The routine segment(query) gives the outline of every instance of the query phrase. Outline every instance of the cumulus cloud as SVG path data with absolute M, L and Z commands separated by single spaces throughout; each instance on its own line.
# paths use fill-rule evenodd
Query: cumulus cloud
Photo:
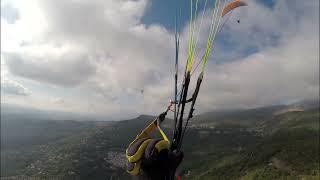
M 21 84 L 15 81 L 7 79 L 3 79 L 5 80 L 1 80 L 1 92 L 2 94 L 6 94 L 22 96 L 29 96 L 31 93 L 31 91 L 29 90 Z
M 14 63 L 19 59 L 27 65 L 24 71 L 31 71 L 38 74 L 33 75 L 10 68 L 13 73 L 18 75 L 36 79 L 43 79 L 50 76 L 47 81 L 58 85 L 70 83 L 73 86 L 74 78 L 80 74 L 69 74 L 65 78 L 61 79 L 57 73 L 63 74 L 67 72 L 60 69 L 70 69 L 71 73 L 77 73 L 78 68 L 73 68 L 74 64 L 68 61 L 77 60 L 77 64 L 83 66 L 82 69 L 86 69 L 90 62 L 94 61 L 98 75 L 92 79 L 89 83 L 94 84 L 99 89 L 104 86 L 106 91 L 111 87 L 115 87 L 114 81 L 118 84 L 127 84 L 127 88 L 136 88 L 142 85 L 147 81 L 151 83 L 159 79 L 159 76 L 167 74 L 164 69 L 166 70 L 172 48 L 171 35 L 166 29 L 158 25 L 154 25 L 147 27 L 139 22 L 147 3 L 145 0 L 135 1 L 102 1 L 98 0 L 89 2 L 83 1 L 34 1 L 36 5 L 20 9 L 25 9 L 30 8 L 29 11 L 36 9 L 46 20 L 47 26 L 40 26 L 38 31 L 42 31 L 41 35 L 35 37 L 30 41 L 28 41 L 27 46 L 20 47 L 16 55 L 9 58 L 14 59 L 11 67 L 15 67 Z M 63 59 L 62 55 L 45 53 L 54 49 L 61 50 L 55 46 L 64 46 L 72 43 L 79 50 L 75 51 L 72 48 L 64 53 L 71 57 L 68 59 Z M 21 17 L 20 24 L 28 24 L 29 21 L 36 21 L 39 16 L 35 16 L 29 19 Z M 79 54 L 87 54 L 95 58 L 83 60 Z M 83 76 L 89 77 L 91 74 L 84 73 Z M 103 83 L 106 79 L 107 78 L 108 83 Z M 60 59 L 60 61 L 51 61 L 54 60 Z M 108 88 L 107 86 L 100 84 L 108 84 Z M 159 72 L 159 68 L 163 70 Z M 88 78 L 84 78 L 84 82 Z M 59 79 L 64 82 L 59 82 Z
M 53 98 L 52 101 L 54 104 L 59 104 L 60 105 L 65 103 L 66 102 L 62 99 L 64 98 L 56 97 L 58 98 Z
M 3 57 L 1 55 L 1 96 L 4 95 L 8 95 L 23 96 L 27 96 L 31 95 L 31 91 L 18 81 L 13 79 L 8 78 L 8 71 L 6 63 L 3 61 Z M 3 99 L 1 97 L 1 103 Z
M 227 26 L 222 37 L 229 37 L 220 41 L 221 45 L 225 41 L 231 40 L 236 45 L 231 48 L 217 48 L 220 52 L 216 51 L 221 59 L 213 58 L 221 61 L 217 64 L 212 62 L 208 66 L 209 73 L 206 74 L 206 84 L 202 94 L 202 106 L 204 109 L 221 108 L 236 108 L 264 106 L 264 105 L 288 103 L 304 99 L 314 99 L 319 97 L 319 15 L 318 2 L 308 3 L 297 1 L 277 1 L 273 8 L 268 8 L 256 3 L 251 2 L 250 6 L 247 11 L 247 16 L 242 19 L 239 25 L 232 24 L 232 20 Z M 221 63 L 224 59 L 223 54 L 233 53 L 234 49 L 238 55 L 234 56 L 233 62 Z M 243 54 L 238 52 L 246 51 L 246 48 L 254 48 L 257 52 L 242 58 Z
M 65 86 L 75 86 L 86 80 L 90 76 L 95 73 L 95 69 L 89 60 L 90 57 L 84 54 L 80 54 L 71 52 L 65 53 L 67 54 L 51 55 L 52 56 L 46 54 L 39 56 L 35 56 L 31 54 L 21 53 L 11 53 L 3 54 L 3 56 L 6 60 L 9 71 L 15 75 L 24 77 L 43 82 L 48 83 Z
M 1 31 L 8 35 L 1 40 L 1 54 L 7 65 L 11 75 L 39 82 L 44 86 L 54 85 L 62 88 L 70 93 L 82 91 L 81 95 L 73 99 L 77 104 L 81 104 L 83 112 L 88 111 L 111 114 L 116 116 L 143 113 L 151 113 L 160 112 L 173 94 L 174 48 L 174 34 L 160 25 L 152 24 L 148 26 L 140 22 L 150 1 L 144 0 L 120 0 L 66 1 L 34 0 L 29 2 L 14 1 L 12 6 L 17 9 L 19 16 L 12 25 L 3 18 L 1 22 Z M 245 7 L 229 19 L 218 37 L 211 57 L 208 62 L 205 78 L 197 104 L 202 111 L 214 109 L 253 107 L 264 105 L 283 103 L 306 98 L 313 98 L 317 96 L 319 89 L 319 47 L 318 43 L 319 35 L 319 1 L 305 1 L 275 1 L 275 6 L 271 8 L 254 1 L 249 1 L 249 7 Z M 181 55 L 180 74 L 182 74 L 186 57 L 188 33 L 187 25 L 183 30 L 181 36 Z M 208 29 L 204 28 L 200 33 L 198 49 L 203 52 L 207 36 Z M 209 13 L 203 23 L 203 27 L 208 27 L 209 20 Z M 238 17 L 242 18 L 240 24 L 234 22 Z M 201 19 L 197 19 L 198 25 Z
M 216 109 L 253 108 L 259 106 L 288 103 L 305 99 L 317 99 L 319 96 L 319 46 L 318 42 L 319 36 L 319 2 L 282 1 L 276 2 L 273 8 L 267 7 L 254 1 L 250 1 L 249 6 L 241 9 L 239 8 L 226 24 L 215 42 L 215 46 L 211 57 L 208 63 L 204 81 L 198 101 L 200 112 Z M 206 36 L 209 29 L 203 28 L 199 38 L 198 52 L 202 52 L 205 48 Z M 187 42 L 188 27 L 186 27 L 182 34 L 182 44 Z M 162 98 L 171 93 L 158 87 L 158 94 L 163 94 Z M 208 15 L 204 20 L 204 27 L 208 27 L 210 20 Z M 161 85 L 170 90 L 172 94 L 172 84 Z M 187 48 L 182 46 L 182 55 L 186 54 Z M 241 18 L 240 25 L 235 21 L 239 18 Z M 196 23 L 199 24 L 200 16 Z M 154 95 L 157 91 L 153 89 Z

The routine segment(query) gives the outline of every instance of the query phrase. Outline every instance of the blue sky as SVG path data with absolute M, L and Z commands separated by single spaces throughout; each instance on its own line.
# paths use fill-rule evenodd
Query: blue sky
M 111 0 L 71 1 L 31 0 L 27 1 L 13 0 L 2 0 L 1 8 L 1 103 L 17 105 L 46 110 L 63 111 L 115 119 L 129 118 L 142 114 L 156 114 L 162 110 L 173 96 L 174 46 L 174 19 L 177 3 L 181 12 L 180 76 L 182 74 L 187 52 L 189 13 L 189 1 L 149 0 Z M 247 0 L 249 6 L 236 9 L 215 40 L 213 51 L 208 61 L 205 77 L 197 105 L 198 113 L 219 109 L 250 108 L 261 106 L 286 103 L 304 99 L 313 99 L 318 97 L 319 85 L 319 44 L 319 1 L 284 0 L 280 1 L 268 0 Z M 210 17 L 205 14 L 197 48 L 196 62 L 205 48 Z M 207 9 L 209 14 L 212 10 L 214 1 L 208 1 L 211 5 Z M 199 0 L 199 7 L 203 7 L 204 0 Z M 195 22 L 200 25 L 200 15 Z M 195 86 L 192 80 L 191 89 Z
M 150 5 L 147 9 L 145 14 L 143 18 L 141 19 L 143 23 L 148 25 L 153 24 L 160 24 L 165 27 L 169 30 L 173 32 L 174 32 L 175 26 L 175 16 L 179 17 L 179 23 L 180 23 L 182 27 L 189 21 L 190 15 L 189 16 L 190 8 L 190 3 L 187 1 L 178 0 L 174 1 L 166 0 L 153 0 L 150 4 Z M 206 1 L 199 1 L 199 7 L 201 7 L 200 12 L 199 10 L 200 13 L 202 8 L 203 10 L 204 2 Z M 213 7 L 213 2 L 210 2 L 210 6 L 207 7 Z
M 156 23 L 156 24 L 160 24 L 165 27 L 169 30 L 173 32 L 174 32 L 175 24 L 175 17 L 178 16 L 180 17 L 180 22 L 183 26 L 189 21 L 190 15 L 189 16 L 190 9 L 190 5 L 189 1 L 181 0 L 152 0 L 144 15 L 141 20 L 144 24 L 148 25 Z M 271 9 L 275 4 L 274 0 L 258 0 L 258 2 L 263 4 Z M 203 9 L 205 2 L 205 0 L 199 0 L 199 7 L 200 7 L 199 11 L 200 13 Z M 214 7 L 214 1 L 207 1 L 208 3 L 207 8 Z
M 179 18 L 178 23 L 178 28 L 180 25 L 180 32 L 182 27 L 186 26 L 190 19 L 190 1 L 176 0 L 175 1 L 169 0 L 152 0 L 147 8 L 145 13 L 143 17 L 141 18 L 141 22 L 146 25 L 159 24 L 167 29 L 173 33 L 175 32 L 175 18 L 177 17 Z M 231 49 L 239 45 L 229 41 L 225 41 L 226 37 L 218 33 L 217 40 L 223 49 Z M 257 52 L 258 51 L 257 47 L 251 46 L 243 49 L 238 57 L 244 57 Z M 262 4 L 268 8 L 273 9 L 276 2 L 273 0 L 258 0 L 257 2 Z M 199 0 L 198 8 L 198 16 L 201 16 L 203 9 L 204 11 L 205 0 Z M 241 17 L 238 11 L 242 10 L 236 10 L 235 15 L 236 19 L 231 19 L 232 23 L 236 25 L 237 21 L 246 17 Z M 213 8 L 215 1 L 207 1 L 206 10 Z M 217 63 L 221 63 L 235 59 L 236 58 L 230 59 L 224 59 L 220 61 L 217 61 Z M 276 45 L 278 38 L 276 34 L 274 34 L 273 41 Z

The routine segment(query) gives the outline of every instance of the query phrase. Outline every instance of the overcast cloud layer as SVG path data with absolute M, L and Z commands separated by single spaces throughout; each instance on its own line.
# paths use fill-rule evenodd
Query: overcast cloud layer
M 27 1 L 1 1 L 1 9 L 7 9 L 6 13 L 1 15 L 1 103 L 16 104 L 45 109 L 100 115 L 113 119 L 132 117 L 142 113 L 153 114 L 161 112 L 173 95 L 174 34 L 159 24 L 145 25 L 140 21 L 151 2 L 147 0 L 93 0 L 89 1 L 79 0 L 68 1 L 60 0 L 31 0 Z M 288 103 L 304 99 L 314 99 L 319 97 L 319 1 L 307 0 L 309 1 L 290 0 L 276 1 L 275 7 L 269 8 L 252 0 L 247 7 L 240 10 L 227 22 L 217 39 L 212 56 L 209 60 L 204 82 L 197 103 L 199 112 L 216 109 L 247 108 L 275 104 Z M 188 28 L 186 25 L 181 31 L 181 73 L 183 69 L 187 45 Z M 208 29 L 203 28 L 200 33 L 198 49 L 203 51 Z M 205 17 L 203 27 L 207 27 L 209 19 Z M 235 23 L 240 16 L 241 24 Z

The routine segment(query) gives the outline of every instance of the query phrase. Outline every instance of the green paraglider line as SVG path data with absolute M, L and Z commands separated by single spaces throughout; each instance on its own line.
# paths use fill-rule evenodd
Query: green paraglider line
M 173 147 L 179 150 L 180 150 L 186 129 L 188 125 L 189 120 L 193 117 L 194 107 L 200 88 L 203 79 L 204 71 L 208 57 L 211 52 L 213 42 L 218 31 L 219 24 L 220 24 L 221 17 L 219 14 L 220 0 L 215 1 L 215 7 L 213 12 L 213 16 L 210 27 L 209 36 L 208 38 L 206 50 L 200 62 L 196 67 L 196 69 L 201 62 L 202 62 L 202 69 L 200 74 L 199 74 L 196 87 L 191 99 L 191 104 L 187 119 L 184 127 L 182 132 L 179 132 L 183 129 L 181 129 L 181 125 L 183 117 L 184 107 L 186 102 L 186 98 L 188 89 L 185 87 L 189 86 L 190 78 L 190 77 L 193 73 L 195 71 L 192 71 L 192 73 L 186 72 L 188 73 L 186 78 L 185 79 L 184 89 L 182 103 L 182 107 L 179 120 L 177 140 L 173 143 L 179 143 L 174 145 L 177 147 Z M 224 3 L 223 8 L 226 2 L 225 0 Z M 195 51 L 195 49 L 192 50 Z M 190 48 L 190 43 L 189 46 Z
M 177 89 L 178 73 L 178 69 L 179 53 L 180 35 L 180 25 L 178 25 L 179 19 L 179 17 L 176 13 L 175 20 L 175 47 L 176 51 L 175 52 L 175 84 L 174 82 L 175 86 L 174 93 L 175 91 L 174 98 L 174 102 L 177 102 Z M 178 104 L 174 103 L 174 130 L 176 130 L 177 118 L 177 105 Z
M 195 33 L 195 30 L 198 6 L 198 0 L 195 0 L 195 11 L 193 11 L 193 0 L 190 0 L 190 18 L 189 33 L 188 54 L 185 72 L 181 90 L 177 94 L 177 86 L 175 83 L 175 111 L 175 119 L 174 134 L 172 142 L 171 150 L 180 150 L 185 132 L 188 125 L 189 120 L 193 117 L 194 108 L 196 100 L 198 96 L 203 78 L 206 65 L 212 51 L 213 47 L 213 43 L 215 39 L 217 33 L 221 31 L 224 25 L 228 20 L 232 13 L 233 9 L 242 6 L 246 6 L 246 3 L 242 2 L 237 2 L 233 1 L 226 6 L 227 0 L 225 0 L 221 9 L 221 0 L 216 0 L 213 10 L 210 25 L 205 51 L 200 60 L 197 64 L 193 70 L 192 68 L 196 55 L 196 49 L 200 31 L 201 29 L 203 17 L 205 13 L 207 1 L 205 3 L 201 18 L 200 25 L 196 38 L 194 37 Z M 193 97 L 187 100 L 188 89 L 190 82 L 191 77 L 199 66 L 201 63 L 201 69 L 200 73 L 198 77 L 196 86 L 192 96 Z M 191 102 L 190 108 L 184 127 L 182 132 L 183 117 L 185 108 L 185 104 Z M 220 22 L 223 16 L 229 12 L 230 10 L 231 12 L 221 26 Z M 179 100 L 176 96 L 180 96 Z M 174 82 L 177 83 L 177 81 Z

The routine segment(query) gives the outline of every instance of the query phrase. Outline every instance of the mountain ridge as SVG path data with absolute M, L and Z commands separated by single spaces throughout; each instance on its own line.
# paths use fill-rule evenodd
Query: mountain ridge
M 313 108 L 302 111 L 289 111 L 275 115 L 275 111 L 284 110 L 284 105 L 278 108 L 272 107 L 219 115 L 221 119 L 214 116 L 210 117 L 204 121 L 198 120 L 199 116 L 195 116 L 186 132 L 183 147 L 185 158 L 178 171 L 184 178 L 193 179 L 270 179 L 293 178 L 298 177 L 316 179 L 320 176 L 316 166 L 319 161 L 319 144 L 313 142 L 319 142 L 319 110 Z M 46 179 L 50 177 L 57 177 L 61 179 L 108 179 L 112 177 L 118 177 L 122 179 L 131 179 L 125 171 L 125 150 L 127 146 L 146 125 L 156 117 L 144 114 L 128 120 L 108 122 L 78 121 L 57 121 L 5 120 L 1 120 L 1 143 L 5 143 L 1 147 L 1 178 L 19 179 L 38 178 Z M 164 130 L 170 136 L 173 130 L 164 125 Z M 267 116 L 260 120 L 260 112 Z M 170 123 L 171 118 L 164 122 Z M 13 136 L 8 136 L 10 131 Z M 10 123 L 18 123 L 10 126 Z

